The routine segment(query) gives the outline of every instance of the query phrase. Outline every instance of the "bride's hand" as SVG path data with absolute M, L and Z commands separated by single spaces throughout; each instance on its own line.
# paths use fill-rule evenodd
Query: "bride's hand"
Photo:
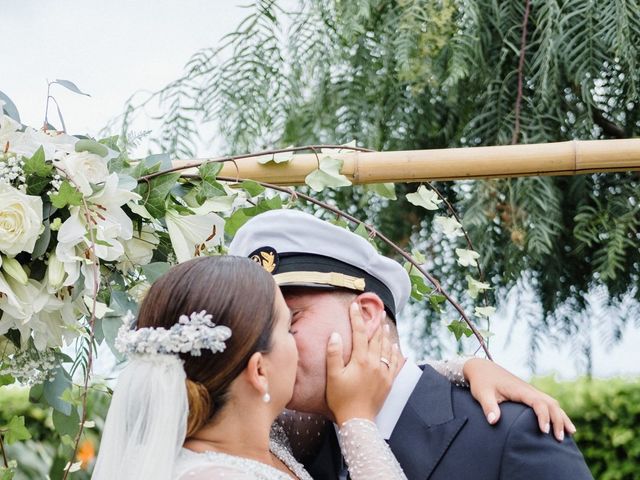
M 478 358 L 473 358 L 466 361 L 463 368 L 463 372 L 470 385 L 471 392 L 474 397 L 481 405 L 489 423 L 493 424 L 497 422 L 500 416 L 500 411 L 498 404 L 504 401 L 520 402 L 527 405 L 533 409 L 537 417 L 540 430 L 545 433 L 550 433 L 550 423 L 553 424 L 554 435 L 558 441 L 563 441 L 565 431 L 571 434 L 575 433 L 576 429 L 572 422 L 556 400 L 517 377 L 495 363 L 489 360 Z
M 366 327 L 357 303 L 351 303 L 350 308 L 350 315 L 352 330 L 352 353 L 348 363 L 344 366 L 342 337 L 335 332 L 331 335 L 327 348 L 327 386 L 326 393 L 327 403 L 338 425 L 352 418 L 361 418 L 373 420 L 381 408 L 389 392 L 394 379 L 399 370 L 399 351 L 397 345 L 392 345 L 387 328 L 378 328 L 369 342 L 367 338 Z

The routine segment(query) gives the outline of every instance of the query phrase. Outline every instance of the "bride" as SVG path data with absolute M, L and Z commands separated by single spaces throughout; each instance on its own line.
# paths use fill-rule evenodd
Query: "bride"
M 303 467 L 294 457 L 285 431 L 298 433 L 307 449 L 317 446 L 321 429 L 313 416 L 281 415 L 292 396 L 296 377 L 298 353 L 290 330 L 291 314 L 271 275 L 249 259 L 230 256 L 198 258 L 178 265 L 153 284 L 141 306 L 135 329 L 126 321 L 118 334 L 117 347 L 131 359 L 120 376 L 107 417 L 93 479 L 143 480 L 282 479 L 311 479 Z M 397 346 L 392 344 L 387 332 L 378 331 L 368 342 L 363 321 L 355 303 L 350 310 L 353 335 L 353 350 L 348 363 L 344 366 L 341 338 L 333 333 L 327 345 L 327 402 L 335 421 L 341 448 L 352 479 L 384 478 L 390 480 L 407 478 L 373 422 L 388 393 L 400 363 Z

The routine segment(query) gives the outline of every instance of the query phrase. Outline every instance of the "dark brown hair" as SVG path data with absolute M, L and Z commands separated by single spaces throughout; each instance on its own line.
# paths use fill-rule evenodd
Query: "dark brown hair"
M 271 345 L 271 336 L 275 321 L 275 283 L 271 275 L 254 262 L 244 257 L 226 256 L 196 258 L 175 266 L 152 285 L 141 305 L 137 324 L 138 328 L 149 327 L 160 327 L 169 328 L 177 322 L 180 316 L 203 310 L 212 315 L 214 324 L 228 326 L 232 331 L 232 336 L 226 342 L 226 348 L 224 352 L 214 354 L 204 349 L 200 357 L 181 353 L 187 378 L 187 390 L 189 405 L 187 436 L 191 435 L 201 428 L 226 403 L 229 386 L 246 366 L 251 356 L 256 352 L 269 352 Z

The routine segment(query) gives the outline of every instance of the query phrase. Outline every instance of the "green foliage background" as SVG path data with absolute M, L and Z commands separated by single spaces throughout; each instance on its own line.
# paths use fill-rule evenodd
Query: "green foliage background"
M 186 65 L 184 75 L 148 99 L 131 99 L 121 126 L 124 132 L 143 104 L 156 103 L 164 113 L 159 118 L 155 145 L 182 158 L 194 156 L 198 140 L 222 139 L 229 154 L 292 144 L 343 143 L 356 138 L 361 145 L 380 150 L 419 149 L 633 137 L 640 132 L 639 82 L 640 78 L 640 5 L 637 0 L 442 0 L 256 1 L 250 6 L 246 20 L 219 45 L 196 52 Z M 610 345 L 620 338 L 627 323 L 640 318 L 639 179 L 637 172 L 559 177 L 539 177 L 437 184 L 460 210 L 491 282 L 497 299 L 513 288 L 533 299 L 521 306 L 519 318 L 529 325 L 532 360 L 543 337 L 571 343 L 588 370 L 591 347 L 589 333 L 595 330 Z M 367 188 L 356 187 L 325 195 L 328 200 L 372 223 L 403 246 L 413 239 L 432 262 L 431 268 L 460 299 L 465 287 L 464 272 L 444 260 L 453 247 L 432 236 L 429 215 L 405 201 L 403 194 L 416 189 L 416 185 L 398 185 L 398 202 L 378 201 Z M 428 339 L 439 331 L 427 309 L 415 310 L 423 319 L 423 336 Z M 525 34 L 524 67 L 520 73 L 521 40 L 527 3 L 530 8 Z M 518 74 L 522 73 L 522 97 L 518 97 Z M 197 128 L 212 121 L 215 129 Z
M 594 477 L 599 480 L 632 480 L 640 478 L 640 433 L 637 428 L 640 423 L 640 380 L 631 381 L 619 379 L 603 380 L 590 380 L 583 379 L 570 382 L 558 382 L 549 377 L 536 380 L 534 384 L 556 398 L 565 409 L 578 429 L 574 438 L 581 450 Z
M 558 399 L 577 427 L 575 438 L 595 478 L 599 480 L 636 480 L 640 471 L 640 434 L 637 427 L 640 423 L 640 381 L 627 379 L 589 380 L 585 378 L 569 382 L 559 382 L 550 377 L 533 380 L 535 385 Z M 28 389 L 0 387 L 0 424 L 5 424 L 15 415 L 24 416 L 26 425 L 32 435 L 32 439 L 9 446 L 8 456 L 19 460 L 19 467 L 14 479 L 19 480 L 40 480 L 51 472 L 52 479 L 59 478 L 62 469 L 60 453 L 64 448 L 59 439 L 59 432 L 55 434 L 50 408 L 28 402 Z M 89 397 L 90 417 L 95 420 L 96 427 L 86 430 L 85 437 L 97 448 L 110 396 L 100 391 L 93 390 Z M 88 462 L 86 469 L 70 475 L 75 479 L 88 479 L 92 463 Z

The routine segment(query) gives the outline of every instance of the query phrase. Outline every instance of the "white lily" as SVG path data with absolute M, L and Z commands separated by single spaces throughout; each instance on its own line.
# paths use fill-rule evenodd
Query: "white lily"
M 28 276 L 24 269 L 21 265 L 15 258 L 6 257 L 2 263 L 2 270 L 8 275 L 21 284 L 25 286 L 28 282 Z
M 440 216 L 434 216 L 434 224 L 437 230 L 441 231 L 443 233 L 448 237 L 456 237 L 463 236 L 462 226 L 456 219 L 452 217 Z
M 456 248 L 455 252 L 458 258 L 457 262 L 462 266 L 477 266 L 477 260 L 480 256 L 480 254 L 473 250 Z
M 65 265 L 58 257 L 55 252 L 52 252 L 49 257 L 48 261 L 47 274 L 47 283 L 49 288 L 49 292 L 53 293 L 60 289 L 64 285 L 64 281 L 67 275 L 65 271 Z
M 34 344 L 39 351 L 49 347 L 61 346 L 61 341 L 63 337 L 63 330 L 74 326 L 76 317 L 73 313 L 73 308 L 64 310 L 64 302 L 59 298 L 47 292 L 45 286 L 36 280 L 30 279 L 27 285 L 23 285 L 10 278 L 4 278 L 0 273 L 0 289 L 4 290 L 8 288 L 11 292 L 11 299 L 4 295 L 0 300 L 0 307 L 3 313 L 0 323 L 0 334 L 6 333 L 10 329 L 17 329 L 21 335 L 22 346 L 26 347 L 29 338 L 33 338 Z M 67 312 L 65 316 L 61 316 L 63 312 Z
M 222 242 L 224 229 L 224 221 L 221 217 L 214 213 L 190 215 L 181 215 L 176 211 L 172 209 L 167 211 L 165 218 L 170 239 L 179 264 L 199 255 L 208 247 L 220 244 Z
M 146 265 L 151 262 L 154 251 L 158 245 L 160 240 L 156 233 L 154 228 L 148 224 L 144 224 L 140 232 L 135 231 L 131 239 L 124 241 L 124 254 L 121 261 L 118 265 L 118 268 L 123 271 L 130 271 L 138 265 Z

